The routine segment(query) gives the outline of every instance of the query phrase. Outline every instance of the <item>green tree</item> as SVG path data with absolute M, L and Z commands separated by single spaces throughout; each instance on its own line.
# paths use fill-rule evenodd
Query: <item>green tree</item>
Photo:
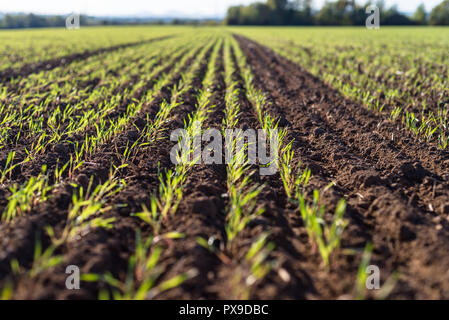
M 225 21 L 227 24 L 284 25 L 357 25 L 361 26 L 365 24 L 366 18 L 366 7 L 371 4 L 375 3 L 380 10 L 381 25 L 412 25 L 426 22 L 426 14 L 424 6 L 420 6 L 417 11 L 416 16 L 413 20 L 399 12 L 396 6 L 387 9 L 384 0 L 366 0 L 366 5 L 359 5 L 356 0 L 326 0 L 319 13 L 314 13 L 312 9 L 312 0 L 267 0 L 266 4 L 259 2 L 248 6 L 232 7 L 228 10 L 228 14 Z M 448 0 L 443 3 L 448 3 Z
M 242 25 L 267 25 L 271 24 L 272 17 L 270 8 L 266 5 L 262 3 L 254 3 L 241 9 L 241 15 L 240 20 Z
M 237 25 L 241 24 L 241 9 L 244 7 L 242 6 L 233 6 L 228 9 L 227 14 L 225 19 L 225 23 L 228 25 Z
M 421 25 L 425 25 L 428 24 L 428 16 L 424 4 L 421 4 L 416 10 L 414 14 L 413 19 L 415 21 L 419 24 Z
M 268 0 L 267 3 L 268 7 L 269 7 L 273 10 L 278 11 L 282 11 L 286 9 L 287 7 L 288 1 L 286 0 Z
M 312 9 L 312 0 L 294 0 L 296 1 L 291 1 L 289 4 L 289 8 L 295 12 L 293 24 L 298 25 L 313 25 L 314 23 L 314 17 Z
M 444 0 L 441 4 L 435 7 L 431 12 L 429 21 L 431 25 L 449 25 L 449 0 Z
M 355 2 L 350 0 L 339 0 L 335 2 L 326 1 L 322 8 L 318 14 L 317 18 L 319 23 L 323 25 L 349 25 L 353 24 L 352 17 L 356 7 Z
M 397 7 L 397 5 L 393 5 L 392 7 L 382 13 L 381 14 L 381 24 L 384 25 L 414 25 L 417 23 L 408 17 L 400 13 Z

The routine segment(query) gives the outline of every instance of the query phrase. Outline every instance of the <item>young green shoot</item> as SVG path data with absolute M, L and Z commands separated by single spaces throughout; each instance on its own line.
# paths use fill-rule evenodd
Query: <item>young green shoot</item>
M 115 278 L 110 272 L 103 275 L 93 274 L 86 274 L 82 275 L 82 280 L 88 282 L 96 282 L 101 281 L 107 283 L 110 287 L 110 291 L 102 290 L 99 298 L 102 300 L 114 299 L 115 300 L 140 300 L 151 299 L 166 291 L 177 287 L 181 285 L 186 281 L 196 276 L 197 272 L 193 269 L 164 281 L 159 281 L 166 270 L 159 262 L 163 249 L 159 246 L 154 244 L 154 239 L 151 235 L 147 239 L 143 239 L 140 231 L 136 232 L 136 248 L 134 254 L 128 259 L 128 271 L 124 280 Z
M 325 222 L 324 217 L 325 207 L 319 204 L 320 196 L 318 190 L 314 190 L 313 197 L 313 202 L 309 203 L 301 193 L 297 193 L 297 199 L 299 202 L 299 209 L 310 239 L 318 248 L 320 254 L 326 267 L 329 267 L 330 260 L 330 256 L 335 249 L 339 248 L 342 234 L 348 222 L 343 219 L 346 209 L 346 202 L 343 198 L 337 205 L 333 219 L 330 225 Z

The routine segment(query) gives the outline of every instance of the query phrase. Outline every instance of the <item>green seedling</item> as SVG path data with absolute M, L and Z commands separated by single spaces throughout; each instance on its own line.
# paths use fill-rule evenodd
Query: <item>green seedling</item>
M 19 166 L 29 161 L 29 158 L 21 162 L 14 164 L 14 159 L 16 154 L 15 150 L 8 153 L 8 156 L 3 170 L 1 170 L 0 183 L 3 184 L 7 178 L 7 177 L 11 178 L 11 174 L 14 169 Z
M 232 290 L 231 294 L 234 299 L 243 300 L 248 300 L 251 296 L 251 291 L 257 283 L 264 279 L 269 272 L 275 267 L 276 263 L 274 260 L 268 260 L 270 254 L 274 249 L 275 246 L 273 242 L 267 243 L 268 239 L 268 233 L 264 233 L 252 244 L 241 264 L 236 271 L 231 283 Z
M 101 290 L 99 299 L 103 300 L 109 299 L 120 300 L 137 300 L 152 299 L 161 293 L 179 286 L 189 279 L 193 278 L 197 273 L 194 269 L 161 282 L 160 280 L 165 270 L 162 266 L 158 264 L 162 253 L 162 247 L 153 245 L 153 238 L 151 236 L 144 240 L 141 235 L 140 230 L 136 234 L 136 247 L 135 252 L 130 258 L 128 262 L 128 272 L 124 281 L 114 277 L 110 272 L 103 275 L 91 274 L 86 274 L 82 275 L 82 281 L 95 282 L 101 281 L 107 283 L 111 288 L 111 294 L 105 290 Z
M 362 259 L 358 269 L 356 284 L 354 294 L 355 299 L 360 300 L 365 300 L 369 297 L 368 295 L 367 284 L 368 276 L 367 269 L 370 263 L 372 255 L 373 249 L 372 243 L 367 243 L 362 255 Z M 391 293 L 394 289 L 399 277 L 399 273 L 395 272 L 387 279 L 383 286 L 376 290 L 372 292 L 372 297 L 377 300 L 383 300 L 387 298 Z
M 46 166 L 42 166 L 42 173 L 37 177 L 33 177 L 22 186 L 14 185 L 9 188 L 11 193 L 11 195 L 7 198 L 8 202 L 2 214 L 2 221 L 11 222 L 18 216 L 22 215 L 29 211 L 36 202 L 48 200 L 48 193 L 52 190 L 52 187 L 48 185 L 48 176 L 46 173 Z
M 162 222 L 163 216 L 159 211 L 158 208 L 158 202 L 157 198 L 153 196 L 152 198 L 151 196 L 151 203 L 150 210 L 144 205 L 142 205 L 142 207 L 143 211 L 135 214 L 134 215 L 138 217 L 151 226 L 154 234 L 157 235 L 159 234 Z
M 297 194 L 297 199 L 299 203 L 299 209 L 310 239 L 317 246 L 324 263 L 328 268 L 330 261 L 330 256 L 334 250 L 338 248 L 340 245 L 341 236 L 348 222 L 343 219 L 346 209 L 346 203 L 343 198 L 338 204 L 331 224 L 329 226 L 324 220 L 325 207 L 319 204 L 320 195 L 318 190 L 314 190 L 313 201 L 310 205 L 302 194 Z
M 57 238 L 54 231 L 51 227 L 47 227 L 47 232 L 55 245 L 61 245 L 62 243 L 69 242 L 87 233 L 92 229 L 101 228 L 111 229 L 116 218 L 105 218 L 101 216 L 118 205 L 106 205 L 107 201 L 114 195 L 121 191 L 127 184 L 122 180 L 118 181 L 111 175 L 109 180 L 102 184 L 100 184 L 95 187 L 93 185 L 93 177 L 92 177 L 86 190 L 82 187 L 78 187 L 78 190 L 72 195 L 72 202 L 70 206 L 65 228 L 63 230 L 59 238 Z

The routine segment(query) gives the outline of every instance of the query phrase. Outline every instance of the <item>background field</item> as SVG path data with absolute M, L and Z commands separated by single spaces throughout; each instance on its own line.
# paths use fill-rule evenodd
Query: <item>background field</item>
M 449 139 L 449 28 L 389 27 L 374 32 L 364 28 L 236 27 L 96 27 L 77 30 L 1 31 L 0 72 L 0 297 L 6 299 L 67 299 L 71 298 L 158 299 L 276 299 L 402 298 L 449 299 L 449 154 L 447 150 Z M 199 121 L 204 129 L 264 129 L 269 133 L 281 131 L 277 175 L 260 176 L 259 165 L 246 163 L 243 153 L 236 153 L 231 163 L 210 165 L 193 163 L 172 164 L 170 133 L 181 127 L 195 134 L 194 121 Z M 380 267 L 382 290 L 365 290 L 366 268 L 370 263 Z M 65 270 L 68 265 L 79 266 L 82 275 L 81 290 L 67 290 Z

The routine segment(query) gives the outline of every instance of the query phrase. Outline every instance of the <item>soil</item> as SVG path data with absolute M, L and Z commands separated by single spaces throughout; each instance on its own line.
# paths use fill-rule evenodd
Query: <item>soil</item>
M 312 170 L 309 194 L 315 188 L 322 191 L 322 202 L 326 207 L 325 219 L 330 220 L 340 198 L 347 199 L 348 207 L 345 217 L 350 223 L 343 234 L 341 246 L 331 257 L 330 269 L 325 267 L 318 252 L 309 239 L 296 203 L 287 200 L 279 174 L 272 176 L 254 176 L 252 181 L 266 185 L 256 201 L 266 211 L 240 234 L 231 248 L 226 248 L 226 165 L 198 165 L 189 171 L 178 212 L 165 221 L 161 231 L 177 231 L 186 234 L 183 240 L 161 242 L 163 249 L 160 264 L 164 270 L 161 280 L 195 268 L 199 274 L 179 287 L 158 295 L 156 299 L 230 299 L 243 298 L 239 289 L 242 282 L 235 275 L 247 272 L 244 260 L 251 243 L 266 231 L 275 246 L 269 257 L 277 262 L 267 276 L 252 287 L 248 294 L 252 299 L 343 299 L 353 297 L 362 250 L 368 241 L 373 243 L 374 249 L 371 263 L 380 267 L 382 283 L 395 272 L 400 276 L 389 298 L 396 299 L 449 299 L 449 255 L 449 154 L 421 141 L 415 136 L 379 115 L 347 99 L 299 66 L 249 39 L 235 35 L 254 74 L 255 85 L 268 97 L 267 112 L 280 120 L 280 126 L 287 128 L 289 140 L 294 139 L 294 162 Z M 151 146 L 132 159 L 128 167 L 120 170 L 120 177 L 127 181 L 126 188 L 109 200 L 108 204 L 127 204 L 109 211 L 105 216 L 117 218 L 114 229 L 94 229 L 78 240 L 58 249 L 64 260 L 61 265 L 44 271 L 34 278 L 19 277 L 14 295 L 18 299 L 95 299 L 104 285 L 99 283 L 83 283 L 81 290 L 70 291 L 65 288 L 65 266 L 73 264 L 79 266 L 82 273 L 110 273 L 123 280 L 127 271 L 127 262 L 135 247 L 135 233 L 138 228 L 145 236 L 152 233 L 151 227 L 130 214 L 140 211 L 142 203 L 149 206 L 150 195 L 158 189 L 158 167 L 171 168 L 169 134 L 172 130 L 183 127 L 183 120 L 197 108 L 197 97 L 207 70 L 210 50 L 195 77 L 194 85 L 181 99 L 182 103 L 171 114 L 164 130 L 165 141 Z M 40 237 L 44 248 L 51 244 L 44 227 L 50 224 L 59 233 L 64 226 L 73 189 L 68 182 L 56 189 L 51 200 L 35 205 L 31 212 L 17 218 L 12 224 L 0 223 L 0 288 L 11 276 L 10 262 L 15 258 L 24 269 L 31 268 L 36 237 Z M 111 162 L 117 163 L 116 152 L 135 140 L 131 124 L 126 131 L 101 148 L 72 179 L 83 185 L 93 174 L 96 184 L 107 179 Z M 225 92 L 223 51 L 221 47 L 213 89 L 212 108 L 204 127 L 221 129 L 225 106 Z M 238 127 L 260 129 L 256 112 L 246 98 L 243 82 L 238 71 L 232 76 L 240 85 L 239 102 L 241 111 Z M 160 103 L 171 96 L 171 90 L 180 79 L 178 74 L 154 102 L 145 106 L 133 124 L 139 126 L 145 123 L 147 114 L 153 118 Z M 197 244 L 198 236 L 209 240 L 224 255 L 220 257 Z M 325 190 L 331 181 L 336 186 Z

